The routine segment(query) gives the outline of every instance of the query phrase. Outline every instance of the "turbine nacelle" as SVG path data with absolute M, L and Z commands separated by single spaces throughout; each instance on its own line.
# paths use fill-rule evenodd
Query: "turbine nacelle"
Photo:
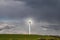
M 28 24 L 32 24 L 32 20 L 28 20 Z

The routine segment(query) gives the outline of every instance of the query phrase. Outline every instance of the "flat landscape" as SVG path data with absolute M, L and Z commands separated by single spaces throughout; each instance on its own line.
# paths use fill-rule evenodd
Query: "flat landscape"
M 60 37 L 56 36 L 52 36 L 42 35 L 34 35 L 22 34 L 0 34 L 0 40 L 60 40 Z

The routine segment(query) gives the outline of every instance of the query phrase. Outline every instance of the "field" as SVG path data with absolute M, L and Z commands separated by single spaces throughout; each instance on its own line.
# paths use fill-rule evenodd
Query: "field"
M 45 40 L 43 39 L 48 40 L 49 39 L 50 40 L 54 40 L 52 39 L 56 40 L 60 40 L 60 37 L 56 36 L 52 36 L 42 35 L 34 35 L 22 34 L 0 34 L 0 40 Z

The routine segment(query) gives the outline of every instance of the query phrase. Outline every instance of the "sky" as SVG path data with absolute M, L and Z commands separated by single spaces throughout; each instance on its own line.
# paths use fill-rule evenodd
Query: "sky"
M 31 26 L 31 34 L 35 34 L 44 35 L 60 35 L 60 0 L 0 0 L 0 34 L 28 34 L 28 25 L 27 21 L 31 19 L 32 19 L 33 23 Z

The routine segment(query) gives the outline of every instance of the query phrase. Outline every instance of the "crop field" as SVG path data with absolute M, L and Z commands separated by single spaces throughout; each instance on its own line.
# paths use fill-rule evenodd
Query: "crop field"
M 53 36 L 41 35 L 34 35 L 22 34 L 0 34 L 0 40 L 60 40 L 60 37 L 58 36 Z

